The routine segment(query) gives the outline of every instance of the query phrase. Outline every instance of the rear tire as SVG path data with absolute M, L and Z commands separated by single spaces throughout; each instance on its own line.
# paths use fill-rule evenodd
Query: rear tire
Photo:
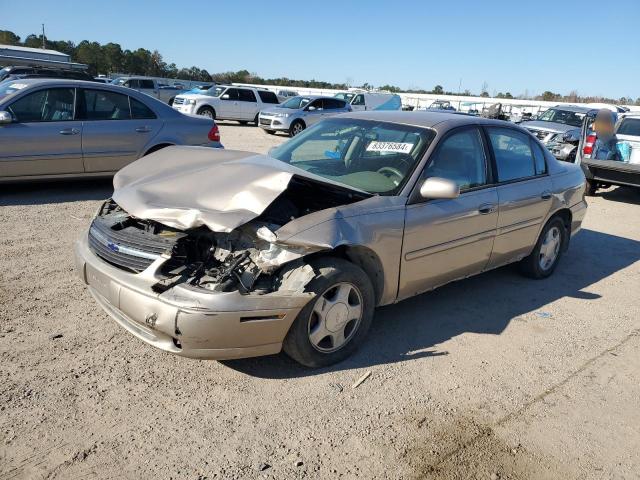
M 255 126 L 259 126 L 259 113 L 257 113 L 253 121 L 253 123 Z
M 537 279 L 541 279 L 549 277 L 554 271 L 561 258 L 563 251 L 567 244 L 568 238 L 567 228 L 563 221 L 560 217 L 557 216 L 550 219 L 543 229 L 537 242 L 531 254 L 520 261 L 519 266 L 522 274 L 530 278 Z
M 597 194 L 598 184 L 595 180 L 590 179 L 586 179 L 585 191 L 585 195 L 588 196 L 594 196 Z
M 289 134 L 292 138 L 302 132 L 305 128 L 305 124 L 300 120 L 295 120 L 291 125 L 289 129 Z
M 317 274 L 306 287 L 306 291 L 314 292 L 314 297 L 300 312 L 290 329 L 283 343 L 283 348 L 287 355 L 302 365 L 314 368 L 328 366 L 346 359 L 362 344 L 372 323 L 375 304 L 375 294 L 370 281 L 364 271 L 357 266 L 341 258 L 325 257 L 308 262 Z
M 211 119 L 214 120 L 216 119 L 216 114 L 214 109 L 208 106 L 204 106 L 199 109 L 198 108 L 197 114 Z

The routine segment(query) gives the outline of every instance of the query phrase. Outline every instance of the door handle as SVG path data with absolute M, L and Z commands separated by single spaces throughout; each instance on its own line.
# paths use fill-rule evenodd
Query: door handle
M 486 215 L 487 214 L 494 213 L 496 210 L 496 205 L 494 204 L 484 204 L 480 206 L 478 210 L 480 214 Z
M 151 130 L 151 128 L 146 126 L 142 127 L 139 127 L 135 129 L 136 132 L 141 133 L 149 133 Z
M 80 130 L 76 128 L 69 128 L 61 130 L 58 132 L 62 135 L 76 135 L 80 133 Z
M 552 192 L 548 191 L 543 191 L 541 195 L 541 199 L 546 200 L 551 199 L 552 195 Z

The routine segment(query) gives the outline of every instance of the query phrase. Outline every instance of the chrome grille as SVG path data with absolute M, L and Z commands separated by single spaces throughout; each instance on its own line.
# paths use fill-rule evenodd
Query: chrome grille
M 173 104 L 176 105 L 181 105 L 185 104 L 186 100 L 187 99 L 176 97 L 174 100 Z

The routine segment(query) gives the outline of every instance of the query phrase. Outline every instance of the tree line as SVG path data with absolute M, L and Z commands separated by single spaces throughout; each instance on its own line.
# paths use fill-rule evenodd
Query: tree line
M 87 64 L 89 73 L 93 75 L 119 73 L 207 82 L 226 83 L 248 83 L 270 85 L 278 85 L 303 88 L 337 89 L 342 90 L 352 86 L 349 82 L 337 83 L 315 80 L 297 80 L 284 77 L 267 79 L 245 70 L 211 73 L 196 66 L 188 68 L 178 68 L 175 63 L 167 63 L 157 49 L 152 51 L 142 48 L 132 50 L 123 48 L 117 43 L 110 42 L 106 44 L 84 40 L 77 44 L 67 40 L 51 40 L 45 37 L 44 42 L 46 48 L 67 54 L 76 62 Z M 640 105 L 640 97 L 635 100 L 629 97 L 622 97 L 618 99 L 596 96 L 581 96 L 574 90 L 567 95 L 546 91 L 539 95 L 530 96 L 528 92 L 515 96 L 508 92 L 494 92 L 491 96 L 488 91 L 488 84 L 484 82 L 478 96 L 511 99 L 528 99 L 550 101 L 582 103 L 598 102 L 628 105 Z M 23 40 L 13 32 L 6 30 L 0 30 L 0 44 L 22 46 L 34 48 L 41 48 L 43 44 L 43 35 L 30 34 Z M 435 94 L 446 95 L 477 96 L 467 89 L 462 92 L 446 91 L 441 85 L 437 85 L 431 90 L 416 88 L 403 89 L 393 85 L 385 84 L 378 89 L 396 93 Z M 359 88 L 372 89 L 373 85 L 364 82 Z

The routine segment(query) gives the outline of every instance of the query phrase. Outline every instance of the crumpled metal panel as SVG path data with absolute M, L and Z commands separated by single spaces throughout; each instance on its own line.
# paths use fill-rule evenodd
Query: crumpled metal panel
M 180 229 L 188 229 L 204 225 L 216 232 L 228 232 L 260 215 L 287 187 L 295 169 L 269 157 L 248 152 L 218 150 L 196 147 L 168 147 L 138 160 L 120 170 L 114 178 L 114 200 L 131 215 L 143 219 L 153 220 L 168 226 Z

